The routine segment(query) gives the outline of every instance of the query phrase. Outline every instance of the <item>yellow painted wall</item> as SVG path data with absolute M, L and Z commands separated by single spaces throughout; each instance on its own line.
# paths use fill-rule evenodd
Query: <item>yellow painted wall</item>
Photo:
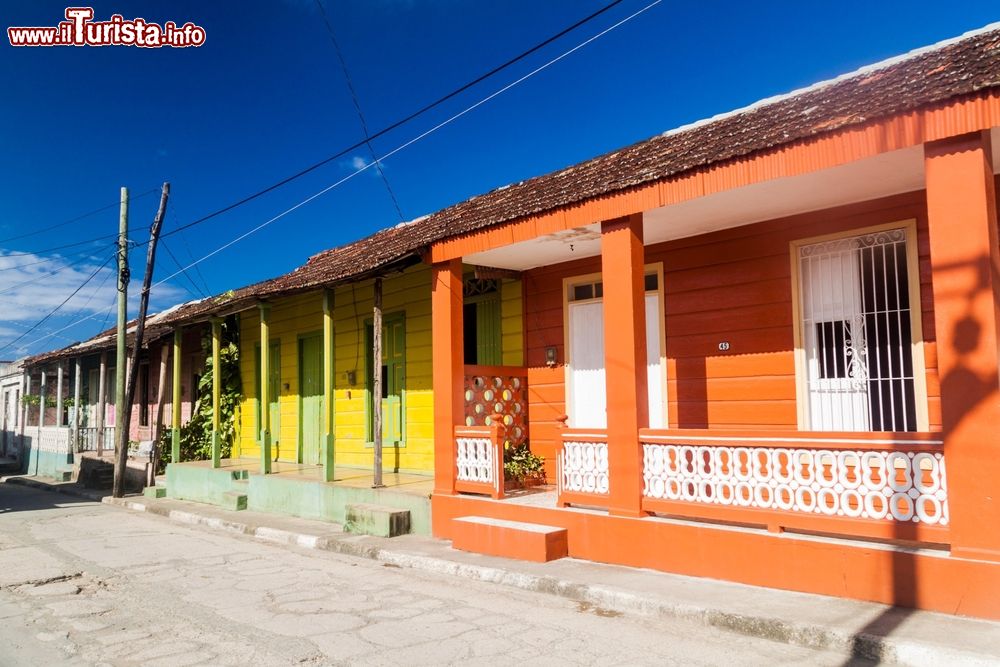
M 430 268 L 419 266 L 383 281 L 383 313 L 386 318 L 401 313 L 405 316 L 404 445 L 398 449 L 399 470 L 432 472 L 433 468 L 433 409 L 431 383 L 431 339 Z M 334 295 L 335 448 L 337 464 L 371 466 L 374 451 L 366 441 L 366 377 L 372 349 L 365 349 L 365 323 L 371 321 L 373 308 L 373 288 L 371 280 L 336 288 Z M 281 372 L 279 450 L 279 460 L 296 461 L 298 456 L 298 422 L 299 398 L 298 335 L 322 331 L 322 292 L 309 293 L 272 301 L 270 338 L 280 341 Z M 256 345 L 260 342 L 258 311 L 246 311 L 241 316 L 241 368 L 244 396 L 241 408 L 240 456 L 259 457 L 257 410 Z M 384 468 L 391 471 L 397 464 L 396 449 L 387 446 L 383 451 Z M 349 382 L 348 371 L 354 371 L 355 384 Z
M 322 295 L 317 292 L 272 301 L 269 336 L 271 344 L 279 343 L 281 372 L 279 390 L 279 406 L 280 422 L 276 430 L 272 424 L 272 454 L 276 454 L 279 461 L 298 461 L 299 364 L 298 335 L 322 332 Z M 240 457 L 259 457 L 257 410 L 257 362 L 255 357 L 260 339 L 259 311 L 251 310 L 240 314 L 240 360 L 244 399 L 241 406 L 240 439 Z
M 432 391 L 430 269 L 420 265 L 383 281 L 383 313 L 386 318 L 402 313 L 406 322 L 403 446 L 398 449 L 399 470 L 433 472 L 433 396 Z M 374 452 L 367 441 L 366 380 L 372 352 L 365 345 L 365 325 L 372 320 L 373 288 L 371 280 L 335 288 L 334 297 L 335 446 L 337 464 L 371 466 Z M 281 376 L 279 397 L 280 424 L 275 433 L 279 460 L 298 461 L 299 380 L 298 337 L 322 331 L 322 292 L 318 292 L 272 300 L 270 318 L 270 340 L 280 344 Z M 241 313 L 241 369 L 244 399 L 241 405 L 238 456 L 260 457 L 257 416 L 257 346 L 260 340 L 259 311 L 252 310 Z M 501 315 L 502 359 L 505 365 L 522 366 L 524 357 L 522 284 L 519 280 L 504 280 L 501 286 Z M 387 446 L 383 454 L 385 469 L 392 470 L 397 463 L 396 450 Z M 350 384 L 349 371 L 354 371 L 354 383 Z
M 504 280 L 501 284 L 501 355 L 503 365 L 516 366 L 523 366 L 524 362 L 523 317 L 523 299 L 522 282 L 518 280 Z
M 386 318 L 402 313 L 405 319 L 405 354 L 403 447 L 398 449 L 400 470 L 433 471 L 433 401 L 431 385 L 431 334 L 430 267 L 418 266 L 401 275 L 383 279 L 383 313 Z M 339 287 L 335 290 L 335 398 L 337 462 L 349 465 L 371 465 L 373 448 L 367 446 L 366 429 L 367 422 L 365 381 L 372 354 L 371 349 L 365 347 L 365 323 L 371 320 L 373 308 L 372 281 Z M 384 468 L 392 470 L 397 452 L 388 447 L 383 452 Z M 348 382 L 348 371 L 354 371 L 355 381 L 353 385 Z

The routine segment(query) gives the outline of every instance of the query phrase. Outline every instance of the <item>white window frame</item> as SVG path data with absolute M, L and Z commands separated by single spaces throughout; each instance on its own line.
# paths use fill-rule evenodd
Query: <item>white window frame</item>
M 805 348 L 802 315 L 804 309 L 799 260 L 800 248 L 812 244 L 892 230 L 902 230 L 905 235 L 908 290 L 910 309 L 911 350 L 914 380 L 914 396 L 917 432 L 929 432 L 928 405 L 921 302 L 917 229 L 915 218 L 900 221 L 853 229 L 841 232 L 794 240 L 789 243 L 791 272 L 794 340 L 794 353 L 798 430 L 803 431 L 812 430 L 809 406 L 808 382 L 809 376 L 807 352 Z

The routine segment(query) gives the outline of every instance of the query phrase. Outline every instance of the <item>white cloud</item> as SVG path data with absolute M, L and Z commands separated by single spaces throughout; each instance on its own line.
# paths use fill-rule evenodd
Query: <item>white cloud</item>
M 374 167 L 374 162 L 359 155 L 352 156 L 350 160 L 341 162 L 341 166 L 346 170 L 353 171 L 357 171 L 368 167 L 365 172 L 377 178 L 379 177 L 378 169 Z M 385 163 L 380 161 L 379 164 L 383 172 L 387 170 Z
M 111 265 L 105 266 L 89 257 L 78 258 L 56 257 L 46 262 L 47 257 L 30 254 L 12 254 L 0 248 L 0 359 L 61 347 L 71 341 L 89 338 L 96 333 L 105 322 L 113 322 L 114 313 L 105 321 L 105 315 L 114 304 L 117 294 L 115 272 Z M 169 283 L 160 286 L 151 294 L 150 313 L 183 299 L 185 292 Z M 93 273 L 88 283 L 42 325 L 21 338 L 14 347 L 6 347 L 71 295 Z M 138 295 L 141 277 L 134 275 L 129 290 L 129 314 L 133 317 L 138 308 Z

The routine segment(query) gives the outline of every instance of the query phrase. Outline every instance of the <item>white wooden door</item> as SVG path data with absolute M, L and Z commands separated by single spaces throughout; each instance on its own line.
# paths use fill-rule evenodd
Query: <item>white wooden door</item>
M 645 297 L 647 369 L 647 385 L 649 424 L 649 428 L 665 428 L 666 423 L 665 412 L 665 377 L 663 371 L 663 352 L 661 348 L 661 332 L 662 314 L 659 306 L 660 297 L 658 292 L 648 292 Z
M 568 309 L 569 328 L 568 345 L 568 406 L 569 426 L 575 428 L 607 428 L 605 363 L 604 354 L 604 327 L 603 304 L 599 299 L 584 302 L 570 303 Z
M 600 299 L 569 304 L 568 397 L 569 426 L 576 428 L 607 428 L 606 402 L 606 381 L 604 351 L 604 323 L 603 304 Z M 646 362 L 649 426 L 655 428 L 665 428 L 665 394 L 660 330 L 662 317 L 657 291 L 645 295 L 646 323 Z

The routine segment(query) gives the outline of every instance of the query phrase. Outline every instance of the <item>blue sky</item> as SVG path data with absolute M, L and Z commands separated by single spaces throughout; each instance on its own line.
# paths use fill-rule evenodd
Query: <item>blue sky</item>
M 48 253 L 46 249 L 117 232 L 116 206 L 49 233 L 7 240 L 116 202 L 122 184 L 136 196 L 170 180 L 172 189 L 165 231 L 222 207 L 362 139 L 359 121 L 315 0 L 224 2 L 118 2 L 94 2 L 97 20 L 116 13 L 160 23 L 191 21 L 206 28 L 206 45 L 191 49 L 83 48 L 16 49 L 0 44 L 0 130 L 5 157 L 0 163 L 0 359 L 60 347 L 109 327 L 114 281 L 105 268 L 57 314 L 13 346 L 4 347 L 63 300 L 110 255 L 109 240 Z M 383 167 L 407 220 L 493 188 L 565 166 L 683 124 L 719 113 L 980 27 L 1000 18 L 992 2 L 664 3 L 387 160 Z M 371 132 L 384 127 L 606 4 L 606 0 L 325 0 Z M 154 309 L 198 297 L 198 288 L 217 293 L 289 271 L 315 253 L 399 222 L 398 214 L 374 170 L 368 170 L 229 249 L 155 289 Z M 185 265 L 351 173 L 369 154 L 361 149 L 255 201 L 168 240 L 167 248 Z M 384 154 L 645 5 L 651 0 L 626 0 L 610 12 L 507 71 L 373 143 L 376 153 Z M 56 25 L 67 5 L 38 0 L 17 3 L 4 0 L 3 26 Z M 157 203 L 155 192 L 133 201 L 132 227 L 149 226 Z M 178 270 L 162 249 L 157 260 L 158 279 Z M 133 252 L 133 294 L 138 290 L 144 254 Z

